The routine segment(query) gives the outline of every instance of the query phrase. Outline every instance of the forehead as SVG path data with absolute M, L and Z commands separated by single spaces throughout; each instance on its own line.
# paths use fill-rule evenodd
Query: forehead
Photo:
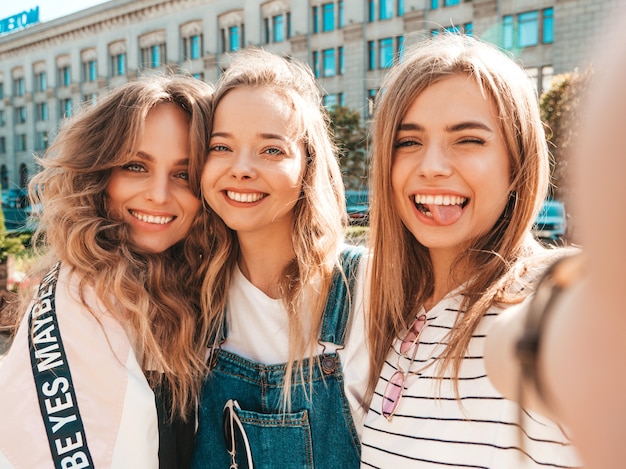
M 418 117 L 428 123 L 441 123 L 451 120 L 480 118 L 493 121 L 493 125 L 500 126 L 496 123 L 497 113 L 495 101 L 480 86 L 476 79 L 468 74 L 458 74 L 437 81 L 424 88 L 413 100 L 409 105 L 405 114 L 402 119 L 403 122 Z
M 280 130 L 281 134 L 293 137 L 297 135 L 301 118 L 288 94 L 273 87 L 266 86 L 258 87 L 246 86 L 229 90 L 219 101 L 215 110 L 214 123 L 214 131 L 223 126 L 235 126 L 242 130 L 265 132 L 276 131 Z

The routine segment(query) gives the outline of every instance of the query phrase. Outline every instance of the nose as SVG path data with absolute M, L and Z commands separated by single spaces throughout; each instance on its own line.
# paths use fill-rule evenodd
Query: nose
M 418 168 L 419 175 L 424 178 L 434 178 L 447 177 L 452 174 L 452 168 L 444 146 L 442 144 L 431 142 L 427 146 L 422 153 L 419 163 Z
M 168 174 L 154 174 L 149 181 L 149 187 L 147 188 L 146 195 L 147 199 L 158 204 L 163 204 L 169 201 L 171 194 L 171 182 Z
M 256 175 L 256 160 L 254 152 L 249 149 L 242 149 L 236 153 L 232 160 L 232 164 L 230 169 L 231 177 L 235 179 L 253 179 Z

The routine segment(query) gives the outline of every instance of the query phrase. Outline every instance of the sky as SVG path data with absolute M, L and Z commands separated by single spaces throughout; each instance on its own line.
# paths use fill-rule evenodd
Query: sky
M 22 12 L 27 11 L 39 6 L 39 16 L 40 22 L 46 22 L 90 7 L 99 4 L 104 3 L 108 0 L 21 0 L 17 2 L 13 0 L 0 0 L 0 20 Z

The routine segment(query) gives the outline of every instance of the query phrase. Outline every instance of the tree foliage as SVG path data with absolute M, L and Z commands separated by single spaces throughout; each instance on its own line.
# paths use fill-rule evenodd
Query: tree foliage
M 567 182 L 571 180 L 569 172 L 571 156 L 571 148 L 579 130 L 579 119 L 581 112 L 581 108 L 593 71 L 589 68 L 584 72 L 576 71 L 555 76 L 549 89 L 543 93 L 540 99 L 540 109 L 542 119 L 547 126 L 546 135 L 552 156 L 551 167 L 551 178 L 553 185 L 551 189 L 551 194 L 554 198 L 563 200 L 568 198 L 573 188 Z
M 361 117 L 359 112 L 351 110 L 342 106 L 336 106 L 328 112 L 331 122 L 331 127 L 335 140 L 335 142 L 340 151 L 339 157 L 345 185 L 347 189 L 362 189 L 367 186 L 367 173 L 368 169 L 367 152 L 367 133 L 365 128 L 361 123 Z

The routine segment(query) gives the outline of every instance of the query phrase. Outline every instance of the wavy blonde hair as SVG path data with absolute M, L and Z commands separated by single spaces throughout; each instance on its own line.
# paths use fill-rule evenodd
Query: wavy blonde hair
M 549 154 L 540 117 L 536 91 L 524 70 L 502 51 L 475 38 L 453 34 L 441 34 L 406 51 L 403 61 L 392 69 L 383 81 L 371 131 L 373 146 L 371 173 L 372 196 L 370 242 L 375 254 L 372 269 L 371 300 L 368 319 L 371 371 L 367 392 L 372 393 L 392 342 L 406 329 L 412 312 L 432 295 L 434 278 L 428 249 L 419 243 L 403 224 L 394 207 L 391 174 L 394 157 L 394 144 L 399 124 L 418 95 L 431 85 L 452 76 L 460 74 L 470 76 L 495 105 L 510 164 L 511 194 L 507 206 L 493 227 L 485 234 L 473 240 L 470 246 L 455 262 L 451 274 L 461 283 L 467 281 L 463 289 L 465 314 L 461 315 L 451 332 L 439 366 L 441 376 L 451 366 L 456 384 L 461 363 L 473 333 L 483 315 L 491 305 L 519 302 L 528 289 L 521 293 L 514 288 L 524 276 L 529 278 L 552 258 L 552 253 L 542 249 L 532 237 L 531 227 L 546 196 L 549 182 Z M 469 267 L 474 274 L 471 279 L 461 278 L 460 266 Z
M 127 164 L 136 153 L 148 113 L 161 103 L 173 103 L 185 113 L 189 121 L 190 160 L 204 159 L 208 146 L 208 131 L 213 87 L 191 77 L 175 76 L 151 76 L 132 81 L 113 90 L 92 106 L 86 106 L 67 121 L 50 147 L 38 162 L 43 170 L 33 177 L 29 187 L 33 203 L 41 202 L 42 208 L 34 245 L 46 255 L 31 275 L 37 278 L 59 260 L 80 278 L 81 298 L 85 304 L 85 288 L 92 288 L 103 305 L 127 329 L 143 370 L 162 370 L 164 378 L 158 373 L 148 375 L 151 387 L 171 392 L 172 413 L 185 417 L 198 395 L 204 372 L 205 330 L 199 306 L 201 278 L 197 275 L 201 249 L 199 241 L 203 235 L 200 217 L 195 222 L 188 237 L 162 253 L 156 254 L 136 251 L 130 238 L 128 226 L 108 211 L 106 189 L 114 168 Z
M 328 116 L 321 104 L 321 94 L 310 68 L 302 63 L 259 49 L 247 49 L 237 53 L 217 83 L 213 105 L 215 109 L 230 91 L 245 87 L 260 91 L 269 90 L 281 96 L 290 107 L 296 134 L 305 147 L 306 166 L 302 183 L 302 194 L 295 206 L 292 242 L 295 258 L 286 266 L 279 286 L 282 298 L 289 315 L 289 361 L 283 389 L 286 404 L 289 400 L 291 377 L 295 366 L 302 374 L 301 357 L 313 358 L 317 345 L 317 340 L 334 267 L 338 265 L 338 248 L 343 239 L 347 222 L 343 181 L 329 129 Z M 239 253 L 237 235 L 205 204 L 207 212 L 214 221 L 209 237 L 214 243 L 206 262 L 202 296 L 203 311 L 207 315 L 214 347 L 218 347 L 225 322 L 224 310 L 232 274 L 236 266 Z M 321 279 L 321 289 L 312 308 L 313 318 L 303 318 L 301 305 L 304 289 L 317 279 Z M 201 174 L 202 168 L 191 169 L 193 174 Z M 310 322 L 310 331 L 303 326 Z M 199 180 L 194 185 L 199 190 Z

